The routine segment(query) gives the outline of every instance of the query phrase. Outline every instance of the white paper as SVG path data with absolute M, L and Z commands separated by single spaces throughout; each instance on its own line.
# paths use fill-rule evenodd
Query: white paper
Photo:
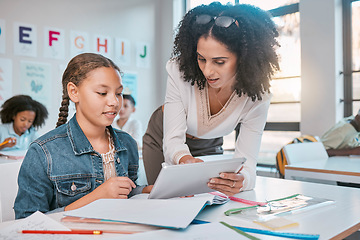
M 51 104 L 53 97 L 52 81 L 49 80 L 52 79 L 52 65 L 48 63 L 28 61 L 20 61 L 20 78 L 21 90 L 22 94 L 30 95 L 33 99 L 38 101 L 43 104 L 48 108 L 46 109 L 51 109 L 52 105 Z
M 190 240 L 220 240 L 218 239 L 235 240 L 244 239 L 248 240 L 248 238 L 227 227 L 220 223 L 210 223 L 208 224 L 191 225 L 187 228 L 183 230 L 158 230 L 141 233 L 128 235 L 120 237 L 113 238 L 109 238 L 109 240 L 113 240 L 117 239 L 122 240 L 130 240 L 134 239 L 151 240 L 155 239 L 158 240 L 169 240 L 167 239 L 176 240 L 181 240 L 185 239 Z
M 115 41 L 115 62 L 117 62 L 120 66 L 121 67 L 126 66 L 130 66 L 131 62 L 131 53 L 132 55 L 131 48 L 131 43 L 128 39 L 116 38 Z
M 16 55 L 33 57 L 37 57 L 37 28 L 36 26 L 32 24 L 22 23 L 14 23 L 14 54 Z
M 25 157 L 27 150 L 28 149 L 24 150 L 12 150 L 8 149 L 10 150 L 4 150 L 0 151 L 0 155 L 2 155 L 10 157 L 14 157 L 14 159 L 21 159 Z
M 44 36 L 43 50 L 44 56 L 45 58 L 58 59 L 62 60 L 65 56 L 65 30 L 57 28 L 47 27 L 45 27 L 43 32 Z
M 0 106 L 8 99 L 13 96 L 13 86 L 12 88 L 13 78 L 12 74 L 13 70 L 13 63 L 11 59 L 5 58 L 0 58 Z M 0 42 L 1 40 L 1 34 L 0 36 Z M 1 41 L 0 44 L 1 46 Z
M 54 240 L 82 240 L 89 239 L 84 236 L 71 234 L 70 235 L 60 234 L 23 234 L 19 231 L 26 230 L 70 230 L 70 229 L 42 213 L 38 211 L 26 218 L 19 220 L 15 221 L 14 224 L 4 229 L 0 229 L 0 239 L 3 240 Z
M 202 193 L 204 194 L 199 194 L 192 196 L 194 197 L 189 197 L 189 198 L 191 202 L 191 198 L 197 198 L 204 199 L 204 200 L 207 204 L 208 205 L 219 204 L 223 204 L 227 203 L 230 199 L 228 198 L 220 197 L 220 196 L 209 193 Z M 147 193 L 141 193 L 143 194 L 138 194 L 131 197 L 131 199 L 147 199 L 149 198 L 149 194 Z M 167 200 L 178 199 L 184 199 L 180 197 L 175 197 L 177 198 L 171 198 Z
M 149 69 L 150 67 L 150 57 L 151 59 L 150 52 L 150 43 L 146 42 L 137 42 L 136 45 L 136 65 L 138 68 L 142 68 Z
M 84 32 L 77 31 L 71 30 L 70 33 L 70 53 L 71 57 L 73 57 L 81 53 L 88 52 L 90 48 L 89 37 L 88 33 Z
M 134 223 L 138 223 L 157 226 L 173 228 L 186 228 L 207 203 L 213 199 L 213 196 L 202 196 L 198 197 L 184 198 L 165 199 L 101 199 L 93 202 L 81 208 L 74 210 L 65 212 L 64 215 L 71 216 L 89 218 L 104 219 Z
M 5 54 L 6 46 L 6 25 L 5 20 L 1 19 L 0 20 L 0 52 L 1 54 Z
M 109 36 L 96 35 L 93 39 L 93 50 L 94 52 L 105 56 L 111 59 L 113 54 L 113 45 L 112 38 Z

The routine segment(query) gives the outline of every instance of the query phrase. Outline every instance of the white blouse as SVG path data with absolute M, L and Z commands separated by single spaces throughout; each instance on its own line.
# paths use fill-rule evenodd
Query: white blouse
M 218 113 L 211 116 L 207 87 L 201 90 L 196 86 L 184 81 L 178 65 L 174 60 L 169 60 L 166 66 L 168 74 L 167 86 L 164 111 L 164 129 L 163 148 L 165 160 L 168 164 L 178 164 L 180 158 L 186 155 L 191 155 L 188 147 L 185 143 L 186 139 L 186 133 L 198 138 L 207 139 L 221 137 L 229 134 L 234 130 L 238 123 L 241 123 L 240 132 L 236 142 L 234 157 L 245 157 L 247 160 L 241 172 L 245 178 L 242 190 L 249 190 L 255 187 L 256 171 L 256 163 L 260 147 L 261 139 L 266 120 L 271 97 L 271 94 L 263 94 L 261 101 L 252 101 L 250 97 L 243 95 L 240 97 L 234 92 L 224 106 Z

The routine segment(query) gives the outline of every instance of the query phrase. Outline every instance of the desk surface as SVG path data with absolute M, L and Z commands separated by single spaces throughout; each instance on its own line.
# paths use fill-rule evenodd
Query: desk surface
M 282 232 L 316 234 L 320 234 L 320 239 L 342 239 L 347 236 L 360 229 L 360 189 L 313 183 L 262 177 L 257 177 L 257 181 L 256 188 L 252 191 L 248 191 L 237 194 L 237 197 L 258 201 L 262 201 L 274 199 L 298 193 L 310 196 L 330 199 L 335 200 L 335 204 L 317 208 L 312 210 L 291 215 L 287 215 L 286 218 L 298 222 L 300 226 L 281 230 Z M 248 227 L 261 229 L 265 229 L 258 225 L 249 221 L 240 219 L 235 217 L 226 217 L 223 212 L 232 208 L 243 207 L 241 203 L 231 201 L 224 205 L 207 207 L 198 215 L 197 219 L 211 221 L 224 221 L 230 224 L 244 227 Z M 13 223 L 13 221 L 0 223 L 0 229 L 1 229 Z M 57 220 L 61 218 L 61 213 L 48 215 Z M 264 235 L 260 235 L 262 239 L 275 239 Z M 101 236 L 96 236 L 96 239 L 101 239 Z
M 263 202 L 261 201 L 276 199 L 298 193 L 314 197 L 325 198 L 335 200 L 335 204 L 317 208 L 313 210 L 285 216 L 288 219 L 299 223 L 298 227 L 281 230 L 283 232 L 315 234 L 320 234 L 320 239 L 342 239 L 347 236 L 360 229 L 360 189 L 330 185 L 288 180 L 272 178 L 257 177 L 256 188 L 252 191 L 248 191 L 238 194 L 238 197 Z M 227 217 L 220 213 L 232 208 L 235 208 L 237 203 L 230 202 L 225 205 L 205 211 L 201 212 L 198 217 L 200 219 L 216 219 L 224 221 L 231 224 L 246 227 L 259 228 L 259 225 L 247 221 L 232 217 Z
M 300 162 L 288 165 L 284 168 L 292 169 L 297 168 L 301 168 L 310 170 L 323 171 L 327 171 L 346 172 L 346 174 L 360 176 L 360 156 L 358 157 L 335 156 L 333 157 L 329 157 L 328 159 L 324 159 L 313 161 L 308 161 Z
M 285 166 L 285 178 L 290 179 L 294 177 L 304 177 L 320 179 L 327 180 L 347 182 L 356 183 L 360 183 L 360 156 L 353 157 L 339 156 L 329 157 L 328 159 L 324 159 L 315 161 L 308 161 L 300 162 L 288 165 Z
M 0 164 L 16 163 L 22 162 L 22 159 L 9 159 L 9 158 L 4 156 L 0 156 Z

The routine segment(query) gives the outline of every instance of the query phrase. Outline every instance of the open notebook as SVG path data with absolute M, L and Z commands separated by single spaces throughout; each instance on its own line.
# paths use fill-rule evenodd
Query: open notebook
M 109 220 L 144 224 L 169 228 L 185 228 L 193 221 L 196 216 L 205 206 L 215 204 L 221 204 L 226 203 L 228 199 L 210 194 L 202 194 L 186 198 L 160 199 L 148 199 L 147 194 L 139 194 L 135 198 L 125 199 L 103 199 L 97 200 L 81 208 L 75 210 L 64 212 L 64 215 L 69 216 L 87 218 L 104 219 Z

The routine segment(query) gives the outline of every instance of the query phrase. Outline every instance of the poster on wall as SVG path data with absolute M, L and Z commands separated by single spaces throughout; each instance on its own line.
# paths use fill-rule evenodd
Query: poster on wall
M 37 57 L 37 29 L 35 25 L 29 24 L 18 23 L 14 23 L 14 54 L 17 55 L 24 56 Z
M 130 66 L 131 60 L 131 45 L 130 41 L 126 39 L 116 38 L 115 41 L 115 56 L 114 61 L 118 64 L 120 68 L 123 66 Z
M 0 58 L 0 106 L 8 99 L 11 97 L 12 97 L 12 60 L 3 58 Z
M 85 52 L 89 52 L 89 38 L 88 33 L 84 32 L 77 31 L 71 30 L 70 33 L 70 54 L 71 58 L 77 55 Z
M 5 49 L 6 49 L 5 45 L 6 43 L 6 39 L 5 35 L 6 33 L 6 29 L 5 20 L 1 19 L 0 20 L 0 53 L 5 54 Z
M 45 58 L 58 59 L 64 59 L 65 55 L 65 31 L 62 29 L 46 27 L 44 29 L 44 56 Z
M 52 83 L 51 65 L 46 63 L 42 63 L 26 61 L 20 61 L 20 84 L 22 87 L 21 92 L 27 95 L 30 95 L 31 97 L 45 105 L 49 109 L 51 106 L 51 100 L 52 90 L 51 81 Z
M 108 36 L 104 36 L 96 35 L 94 38 L 94 49 L 93 49 L 95 53 L 98 53 L 111 59 L 112 59 L 113 46 L 112 39 L 112 38 Z
M 132 73 L 126 72 L 128 73 L 124 73 L 122 77 L 122 82 L 124 87 L 123 92 L 123 94 L 132 95 L 132 96 L 135 100 L 137 103 L 137 85 L 138 77 L 137 73 Z
M 136 65 L 138 66 L 136 67 L 149 69 L 150 67 L 150 58 L 149 43 L 143 42 L 137 42 L 136 45 Z

